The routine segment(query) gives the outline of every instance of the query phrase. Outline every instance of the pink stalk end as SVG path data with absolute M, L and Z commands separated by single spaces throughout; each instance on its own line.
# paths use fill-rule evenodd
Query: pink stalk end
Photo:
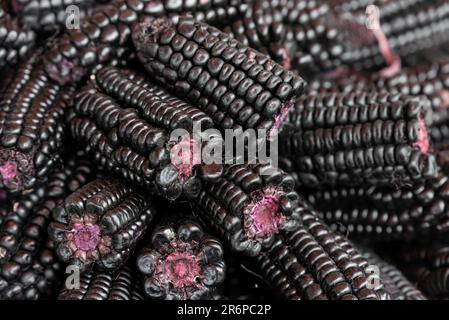
M 0 175 L 2 176 L 2 180 L 6 183 L 8 183 L 15 179 L 18 173 L 18 171 L 17 164 L 14 162 L 6 162 L 4 165 L 0 166 Z
M 193 172 L 193 168 L 197 165 L 201 164 L 201 150 L 197 142 L 189 137 L 183 137 L 180 142 L 174 145 L 170 151 L 170 157 L 172 165 L 176 168 L 180 175 L 182 179 L 187 179 L 192 176 Z
M 401 58 L 397 55 L 394 52 L 390 46 L 387 38 L 381 27 L 372 30 L 374 35 L 376 38 L 381 52 L 387 63 L 387 67 L 386 67 L 380 71 L 380 75 L 384 77 L 393 77 L 401 71 Z
M 448 108 L 449 106 L 449 90 L 444 90 L 444 89 L 437 92 L 438 96 L 441 100 L 441 107 L 446 108 Z
M 100 228 L 98 225 L 90 224 L 85 224 L 77 223 L 73 225 L 74 241 L 77 248 L 81 250 L 86 252 L 95 250 L 99 246 L 101 239 L 100 232 Z
M 287 49 L 283 47 L 281 53 L 282 51 L 283 65 L 285 69 L 291 70 L 293 66 L 292 65 L 292 61 L 290 57 Z
M 269 137 L 271 138 L 277 136 L 279 132 L 280 128 L 291 110 L 293 108 L 294 100 L 292 100 L 288 102 L 281 108 L 279 115 L 275 118 L 275 122 L 272 128 L 269 133 Z
M 264 238 L 278 233 L 279 230 L 286 221 L 286 217 L 283 215 L 282 210 L 279 204 L 278 194 L 277 190 L 273 192 L 269 190 L 268 192 L 264 192 L 263 198 L 255 197 L 259 200 L 254 199 L 247 207 L 244 211 L 245 217 L 245 230 L 249 239 L 260 238 Z
M 180 252 L 176 251 L 167 256 L 164 267 L 165 273 L 169 281 L 174 287 L 178 288 L 182 288 L 190 286 L 198 286 L 197 280 L 201 275 L 201 267 L 197 258 L 193 255 L 187 252 Z
M 430 148 L 430 144 L 429 135 L 428 129 L 424 119 L 421 118 L 419 121 L 418 138 L 418 140 L 414 145 L 418 147 L 423 154 L 428 154 Z

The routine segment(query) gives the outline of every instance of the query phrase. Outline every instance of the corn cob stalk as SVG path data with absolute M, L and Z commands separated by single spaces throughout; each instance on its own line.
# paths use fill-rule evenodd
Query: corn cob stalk
M 69 278 L 65 281 L 65 285 L 59 294 L 58 300 L 143 300 L 143 295 L 141 291 L 141 286 L 140 281 L 138 281 L 134 270 L 129 266 L 124 266 L 114 273 L 110 273 L 105 271 L 93 270 L 90 271 L 81 275 L 78 288 Z
M 171 300 L 195 300 L 210 297 L 216 286 L 224 282 L 225 272 L 225 264 L 223 260 L 223 249 L 221 243 L 213 237 L 205 234 L 200 224 L 190 218 L 180 218 L 173 215 L 166 220 L 158 224 L 153 231 L 150 244 L 141 250 L 137 258 L 137 265 L 139 270 L 144 276 L 144 290 L 146 295 L 152 298 Z
M 36 182 L 42 182 L 59 161 L 62 147 L 64 123 L 63 118 L 65 110 L 70 103 L 70 96 L 74 91 L 72 87 L 64 90 L 49 79 L 37 60 L 35 55 L 29 62 L 22 64 L 17 72 L 17 76 L 13 79 L 5 90 L 0 103 L 0 188 L 12 192 L 20 192 L 34 186 Z
M 134 249 L 138 241 L 143 235 L 154 214 L 150 204 L 149 200 L 131 186 L 122 181 L 111 178 L 100 178 L 86 185 L 66 198 L 63 203 L 53 211 L 53 217 L 55 221 L 50 224 L 49 229 L 50 236 L 56 243 L 56 252 L 61 260 L 77 267 L 82 271 L 89 270 L 95 265 L 104 270 L 116 270 L 124 264 Z
M 190 18 L 181 19 L 176 25 L 163 17 L 149 22 L 136 25 L 133 34 L 133 40 L 138 52 L 138 56 L 150 75 L 179 96 L 194 104 L 198 104 L 214 121 L 217 126 L 222 129 L 255 128 L 268 130 L 279 126 L 289 109 L 291 99 L 302 92 L 305 83 L 300 77 L 282 67 L 266 56 L 234 40 L 228 35 L 204 23 L 196 22 Z
M 93 154 L 98 163 L 107 170 L 115 172 L 131 182 L 143 185 L 153 191 L 173 200 L 183 195 L 194 197 L 199 191 L 201 177 L 207 180 L 214 180 L 221 172 L 221 165 L 201 163 L 201 149 L 211 144 L 206 141 L 203 147 L 194 135 L 193 129 L 197 124 L 206 129 L 212 126 L 212 120 L 200 110 L 176 98 L 157 86 L 127 78 L 130 73 L 113 68 L 105 68 L 98 73 L 96 84 L 103 92 L 91 87 L 84 88 L 78 96 L 74 114 L 70 121 L 71 134 L 79 141 L 85 143 L 89 152 Z M 126 105 L 127 109 L 122 108 L 121 105 Z
M 363 93 L 336 94 L 304 96 L 296 101 L 294 110 L 291 114 L 285 132 L 280 138 L 281 153 L 287 155 L 292 161 L 299 178 L 300 185 L 313 188 L 322 186 L 401 185 L 413 183 L 436 176 L 437 170 L 436 160 L 432 151 L 428 132 L 429 118 L 429 100 L 384 93 Z
M 387 290 L 393 300 L 426 300 L 426 298 L 402 273 L 402 272 L 393 265 L 385 261 L 370 249 L 359 246 L 358 245 L 357 248 L 362 254 L 364 258 L 368 260 L 368 263 L 372 266 L 374 266 L 373 271 L 378 272 L 384 284 L 385 289 Z
M 255 258 L 261 274 L 264 279 L 269 282 L 275 292 L 285 299 L 294 300 L 304 299 L 309 300 L 319 300 L 390 299 L 389 295 L 385 290 L 381 281 L 377 275 L 371 275 L 367 268 L 369 264 L 351 244 L 343 237 L 332 231 L 316 217 L 316 213 L 305 206 L 298 208 L 303 224 L 292 231 L 283 231 L 277 236 L 273 245 L 266 251 L 262 252 Z
M 232 250 L 252 256 L 271 245 L 276 234 L 284 229 L 290 230 L 296 226 L 299 217 L 294 214 L 298 199 L 298 195 L 293 191 L 294 185 L 293 178 L 279 169 L 275 168 L 270 165 L 255 164 L 253 165 L 230 165 L 226 166 L 222 177 L 214 183 L 205 183 L 196 200 L 192 204 L 194 211 L 204 223 L 211 227 L 225 239 Z
M 24 29 L 17 20 L 9 15 L 5 8 L 3 2 L 0 6 L 0 69 L 6 65 L 13 65 L 24 58 L 28 56 L 34 44 L 36 36 L 33 31 Z
M 52 241 L 48 239 L 46 231 L 51 211 L 64 196 L 88 181 L 92 176 L 93 172 L 89 162 L 82 159 L 76 159 L 67 161 L 65 168 L 54 173 L 46 184 L 35 188 L 30 192 L 9 204 L 9 212 L 4 218 L 0 226 L 0 299 L 36 299 L 48 297 L 53 293 L 59 281 L 61 271 L 61 267 L 54 253 L 54 247 Z

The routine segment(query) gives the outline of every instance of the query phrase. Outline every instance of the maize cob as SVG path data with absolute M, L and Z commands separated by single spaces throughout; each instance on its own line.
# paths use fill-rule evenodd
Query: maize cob
M 143 300 L 143 295 L 140 286 L 140 281 L 137 280 L 133 269 L 128 266 L 124 266 L 115 273 L 111 273 L 103 271 L 93 270 L 82 274 L 79 280 L 79 286 L 77 287 L 72 282 L 70 278 L 67 278 L 64 287 L 59 294 L 58 300 Z
M 65 90 L 50 81 L 43 70 L 38 64 L 38 59 L 35 55 L 29 62 L 23 64 L 17 72 L 17 76 L 13 79 L 4 92 L 0 105 L 0 188 L 12 192 L 20 192 L 34 186 L 36 182 L 42 182 L 58 162 L 62 148 L 64 123 L 63 118 L 65 110 L 70 103 L 70 96 L 74 91 L 72 87 Z
M 215 124 L 222 129 L 241 129 L 254 128 L 267 130 L 278 127 L 290 109 L 291 99 L 302 92 L 305 84 L 302 78 L 285 69 L 266 56 L 240 43 L 221 31 L 204 23 L 196 22 L 189 18 L 182 18 L 176 25 L 163 17 L 153 21 L 136 25 L 133 34 L 133 39 L 139 58 L 150 75 L 177 95 L 198 106 L 213 119 Z
M 201 146 L 194 135 L 193 129 L 198 123 L 203 128 L 212 127 L 212 120 L 200 110 L 172 96 L 162 89 L 150 83 L 143 84 L 127 78 L 127 73 L 114 68 L 105 68 L 98 72 L 96 85 L 104 92 L 100 92 L 91 86 L 86 87 L 78 96 L 75 112 L 70 121 L 71 134 L 78 140 L 87 144 L 87 149 L 106 170 L 115 172 L 130 181 L 144 186 L 172 200 L 184 195 L 194 197 L 198 192 L 201 178 L 212 180 L 221 174 L 221 164 L 202 164 L 200 147 L 210 146 L 208 142 Z M 184 129 L 181 135 L 177 135 L 178 129 Z M 126 105 L 128 109 L 122 109 L 119 105 Z
M 205 183 L 198 196 L 192 204 L 194 211 L 204 223 L 212 228 L 225 239 L 232 250 L 254 256 L 264 248 L 269 247 L 273 241 L 275 234 L 284 229 L 290 230 L 296 226 L 299 219 L 294 213 L 299 196 L 293 191 L 294 185 L 293 178 L 281 170 L 270 165 L 251 164 L 249 165 L 230 165 L 226 166 L 222 177 L 214 183 Z
M 52 174 L 46 186 L 39 186 L 20 198 L 10 203 L 9 207 L 11 211 L 5 216 L 0 226 L 0 299 L 35 299 L 47 297 L 54 292 L 61 272 L 61 267 L 54 253 L 53 242 L 47 239 L 46 229 L 49 222 L 50 212 L 64 196 L 88 181 L 92 176 L 93 172 L 89 162 L 79 158 L 68 161 L 63 169 Z
M 428 131 L 429 115 L 429 101 L 396 94 L 379 93 L 356 93 L 312 95 L 304 96 L 296 101 L 294 111 L 290 113 L 287 128 L 280 138 L 281 153 L 287 155 L 292 161 L 299 178 L 299 185 L 309 187 L 332 186 L 387 185 L 403 185 L 435 177 L 438 171 L 435 157 L 432 153 Z
M 316 217 L 316 213 L 310 210 L 306 204 L 298 209 L 303 223 L 293 231 L 283 231 L 277 236 L 273 245 L 267 250 L 256 256 L 256 261 L 262 276 L 282 298 L 292 300 L 320 300 L 389 299 L 390 297 L 383 287 L 382 282 L 377 275 L 371 275 L 367 268 L 369 264 L 351 244 L 343 237 L 333 232 Z
M 90 183 L 68 196 L 53 212 L 53 221 L 49 227 L 49 235 L 56 244 L 56 253 L 61 260 L 77 267 L 83 272 L 90 269 L 95 265 L 104 270 L 116 270 L 122 266 L 133 251 L 138 241 L 143 235 L 154 214 L 149 202 L 143 195 L 122 181 L 111 178 L 100 178 Z
M 152 298 L 171 300 L 193 300 L 207 298 L 212 294 L 216 286 L 224 282 L 225 272 L 225 264 L 223 260 L 223 247 L 217 239 L 204 233 L 201 225 L 189 218 L 173 219 L 174 215 L 156 226 L 151 237 L 151 244 L 141 250 L 137 258 L 137 265 L 139 270 L 144 276 L 144 290 L 146 295 Z

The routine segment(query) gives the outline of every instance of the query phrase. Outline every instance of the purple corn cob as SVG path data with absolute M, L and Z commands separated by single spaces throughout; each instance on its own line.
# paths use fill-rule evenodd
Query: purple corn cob
M 279 169 L 268 165 L 231 165 L 225 166 L 223 177 L 212 183 L 205 183 L 193 205 L 194 211 L 204 223 L 216 231 L 228 244 L 236 252 L 242 252 L 253 257 L 264 248 L 269 247 L 273 241 L 276 234 L 285 229 L 290 230 L 296 226 L 299 218 L 294 214 L 299 196 L 293 191 L 294 185 L 293 178 Z
M 206 129 L 212 127 L 212 120 L 200 110 L 171 95 L 161 88 L 147 81 L 133 80 L 139 75 L 113 68 L 103 68 L 96 77 L 96 85 L 101 91 L 91 86 L 85 87 L 78 96 L 73 116 L 71 116 L 70 125 L 72 135 L 79 141 L 87 145 L 87 149 L 104 169 L 111 171 L 134 183 L 142 185 L 167 198 L 173 200 L 184 194 L 189 197 L 195 197 L 199 190 L 201 177 L 207 180 L 214 180 L 222 173 L 221 165 L 201 164 L 201 148 L 208 146 L 207 142 L 201 147 L 192 133 L 194 126 L 199 124 Z M 181 137 L 176 134 L 180 129 L 184 130 Z M 126 109 L 122 108 L 126 104 Z
M 94 264 L 104 270 L 116 270 L 122 266 L 133 251 L 138 241 L 143 235 L 154 214 L 148 199 L 129 185 L 120 180 L 109 178 L 100 178 L 90 183 L 68 196 L 53 212 L 54 222 L 50 223 L 49 230 L 50 237 L 56 242 L 56 252 L 61 260 L 79 267 L 80 271 L 89 270 Z
M 0 226 L 0 299 L 36 299 L 48 297 L 53 293 L 60 279 L 61 267 L 54 252 L 54 243 L 48 239 L 46 231 L 50 218 L 51 212 L 59 201 L 66 195 L 88 181 L 92 176 L 92 169 L 89 162 L 82 159 L 68 160 L 64 168 L 52 174 L 46 184 L 35 188 L 30 192 L 9 204 L 10 211 L 4 218 Z
M 133 35 L 133 41 L 137 49 L 139 58 L 150 75 L 171 91 L 190 102 L 197 105 L 212 118 L 217 126 L 222 129 L 255 128 L 268 130 L 279 126 L 289 109 L 291 99 L 302 92 L 305 82 L 293 72 L 286 70 L 268 57 L 240 43 L 228 35 L 204 23 L 196 22 L 189 18 L 182 18 L 176 25 L 167 19 L 162 18 L 136 25 Z
M 144 290 L 146 295 L 153 298 L 172 300 L 195 300 L 210 297 L 216 286 L 224 282 L 225 272 L 225 264 L 223 260 L 223 249 L 221 243 L 216 239 L 204 233 L 202 227 L 193 220 L 179 217 L 171 221 L 159 223 L 153 232 L 150 245 L 141 250 L 137 258 L 137 267 L 144 276 Z
M 64 287 L 59 294 L 58 300 L 143 300 L 143 294 L 141 288 L 141 284 L 136 275 L 134 269 L 128 266 L 124 266 L 115 273 L 111 273 L 103 271 L 94 270 L 81 274 L 79 288 L 70 288 L 71 284 L 66 282 Z
M 64 133 L 64 123 L 63 119 L 65 110 L 71 102 L 70 95 L 74 92 L 72 87 L 64 90 L 49 79 L 35 56 L 28 62 L 21 65 L 17 72 L 17 76 L 11 81 L 5 90 L 0 101 L 0 188 L 12 192 L 20 192 L 34 186 L 36 182 L 42 182 L 51 171 L 60 158 Z
M 332 231 L 316 217 L 316 214 L 305 205 L 297 209 L 302 220 L 303 224 L 292 231 L 283 231 L 277 236 L 273 245 L 266 251 L 262 252 L 256 256 L 256 262 L 260 270 L 261 275 L 271 286 L 274 291 L 284 299 L 293 300 L 322 300 L 389 299 L 389 295 L 386 291 L 381 280 L 377 275 L 370 275 L 368 268 L 369 264 L 353 246 L 343 237 Z
M 286 124 L 284 132 L 280 138 L 281 153 L 290 159 L 297 174 L 300 185 L 313 188 L 325 186 L 395 185 L 399 186 L 416 182 L 436 176 L 438 171 L 435 156 L 432 152 L 428 131 L 429 119 L 429 101 L 424 98 L 420 99 L 396 94 L 378 93 L 350 93 L 346 94 L 334 93 L 335 94 L 307 95 L 297 100 Z

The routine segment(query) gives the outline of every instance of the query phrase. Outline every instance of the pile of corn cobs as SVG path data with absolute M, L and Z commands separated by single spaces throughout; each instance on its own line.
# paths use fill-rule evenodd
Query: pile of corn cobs
M 123 299 L 444 299 L 449 297 L 449 46 L 449 0 L 1 0 L 0 9 L 0 299 Z M 278 147 L 271 156 L 279 156 L 279 165 L 261 161 L 234 161 L 218 151 L 218 161 L 210 163 L 198 158 L 202 151 L 221 147 L 228 128 L 244 134 L 249 129 L 264 131 L 261 141 Z M 198 125 L 215 135 L 209 139 L 194 139 Z

